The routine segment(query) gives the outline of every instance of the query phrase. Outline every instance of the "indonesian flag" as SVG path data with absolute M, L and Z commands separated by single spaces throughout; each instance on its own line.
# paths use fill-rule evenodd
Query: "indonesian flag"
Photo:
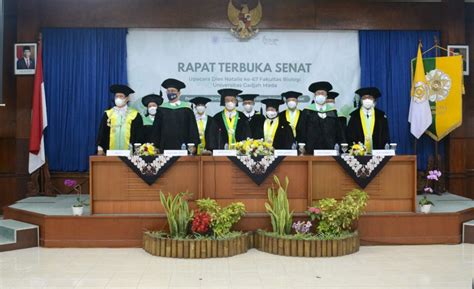
M 36 71 L 34 82 L 34 87 L 32 101 L 32 112 L 30 136 L 29 149 L 29 173 L 31 174 L 45 164 L 46 159 L 45 156 L 44 135 L 44 131 L 47 126 L 47 111 L 46 107 L 44 83 L 43 76 L 42 53 L 42 46 L 40 40 L 38 47 Z

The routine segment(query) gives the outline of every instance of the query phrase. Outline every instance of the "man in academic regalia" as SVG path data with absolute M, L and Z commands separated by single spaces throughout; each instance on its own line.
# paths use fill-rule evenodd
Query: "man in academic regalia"
M 206 114 L 206 105 L 212 100 L 205 97 L 196 97 L 189 101 L 194 105 L 194 109 L 200 140 L 200 145 L 198 146 L 197 153 L 199 155 L 205 154 L 209 154 L 213 149 L 217 148 L 217 127 L 214 119 Z
M 158 108 L 163 102 L 161 90 L 159 95 L 155 94 L 149 94 L 142 98 L 142 103 L 146 109 L 145 115 L 142 115 L 143 125 L 143 143 L 153 143 L 152 136 L 153 130 L 153 126 L 156 116 Z M 158 143 L 153 145 L 158 146 Z
M 263 123 L 265 121 L 265 117 L 254 109 L 255 105 L 255 98 L 259 95 L 257 94 L 240 94 L 239 96 L 242 100 L 243 112 L 244 114 L 248 119 L 252 135 L 252 138 L 256 138 L 255 136 L 256 132 Z
M 115 84 L 110 87 L 110 92 L 114 94 L 114 99 L 115 107 L 105 111 L 99 127 L 98 137 L 97 142 L 99 155 L 104 155 L 107 150 L 128 150 L 130 144 L 137 143 L 141 143 L 142 140 L 141 131 L 143 123 L 140 115 L 138 111 L 128 107 L 129 95 L 134 92 L 131 88 L 125 85 L 121 85 Z
M 375 107 L 375 100 L 381 96 L 380 90 L 375 87 L 368 87 L 364 88 L 361 88 L 354 93 L 358 94 L 361 98 L 361 102 L 362 104 L 360 108 L 351 113 L 349 123 L 347 129 L 347 133 L 349 145 L 360 142 L 364 144 L 369 152 L 373 149 L 383 149 L 387 143 L 390 143 L 388 121 L 384 112 L 376 108 Z
M 336 109 L 335 105 L 335 100 L 339 95 L 339 93 L 338 92 L 330 91 L 327 96 L 326 102 L 328 109 L 332 109 L 332 108 Z M 345 116 L 341 115 L 339 115 L 336 110 L 337 115 L 338 114 L 338 119 L 339 119 L 342 129 L 343 135 L 344 133 L 344 137 L 347 141 L 347 136 L 345 135 L 346 131 L 347 123 L 347 119 Z
M 160 151 L 175 149 L 179 149 L 191 143 L 194 144 L 194 151 L 200 142 L 198 130 L 195 117 L 189 103 L 180 100 L 181 93 L 181 89 L 185 88 L 185 84 L 177 79 L 165 79 L 161 85 L 166 89 L 166 95 L 169 101 L 164 103 L 159 107 L 155 121 L 152 136 L 153 142 L 159 144 Z
M 303 93 L 292 91 L 288 91 L 281 94 L 282 98 L 284 98 L 286 103 L 287 109 L 279 114 L 285 117 L 289 124 L 292 130 L 293 135 L 297 142 L 301 142 L 303 132 L 303 128 L 304 118 L 302 115 L 302 111 L 297 108 L 298 103 L 298 99 Z
M 221 149 L 225 148 L 226 143 L 230 149 L 235 143 L 251 137 L 251 129 L 247 117 L 236 109 L 238 103 L 237 96 L 243 91 L 236 89 L 229 88 L 217 90 L 221 97 L 221 106 L 224 106 L 224 110 L 218 113 L 214 117 L 218 130 L 218 148 Z
M 327 95 L 330 90 L 332 90 L 332 85 L 328 82 L 322 81 L 311 84 L 308 89 L 314 94 L 314 102 L 304 109 L 305 116 L 304 121 L 304 142 L 307 144 L 305 150 L 309 153 L 313 153 L 313 150 L 318 149 L 334 149 L 336 144 L 345 143 L 345 138 L 341 124 L 338 118 L 337 111 L 326 104 Z
M 261 138 L 265 141 L 272 144 L 275 149 L 291 149 L 295 141 L 292 129 L 285 116 L 281 114 L 279 116 L 279 106 L 285 102 L 280 99 L 266 99 L 261 102 L 266 105 L 265 112 L 266 119 L 263 124 L 259 127 L 258 134 L 259 138 Z

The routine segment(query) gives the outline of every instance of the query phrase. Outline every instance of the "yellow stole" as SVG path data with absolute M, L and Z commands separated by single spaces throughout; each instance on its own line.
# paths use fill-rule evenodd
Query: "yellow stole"
M 200 144 L 198 147 L 198 149 L 197 154 L 200 155 L 202 154 L 202 150 L 204 150 L 206 146 L 205 134 L 205 130 L 207 122 L 207 117 L 206 119 L 206 123 L 202 118 L 197 121 L 198 125 L 199 134 L 201 143 Z
M 279 124 L 279 119 L 277 116 L 276 118 L 271 125 L 270 122 L 272 121 L 268 119 L 265 120 L 264 125 L 264 141 L 269 143 L 272 144 Z
M 375 112 L 373 108 L 372 107 L 371 114 L 371 115 L 369 127 L 367 127 L 367 117 L 362 108 L 360 110 L 360 117 L 364 135 L 364 144 L 366 147 L 368 152 L 372 152 L 372 137 L 374 129 L 375 121 Z
M 120 114 L 115 112 L 113 108 L 106 111 L 108 119 L 108 126 L 110 127 L 110 131 L 109 150 L 126 150 L 129 148 L 129 144 L 131 133 L 131 124 L 134 119 L 138 116 L 138 111 L 128 107 L 124 120 Z
M 286 119 L 289 123 L 291 128 L 292 128 L 294 138 L 295 136 L 296 138 L 296 126 L 298 122 L 300 115 L 300 110 L 296 109 L 295 115 L 292 121 L 291 117 L 290 112 L 287 108 L 285 115 L 286 117 Z

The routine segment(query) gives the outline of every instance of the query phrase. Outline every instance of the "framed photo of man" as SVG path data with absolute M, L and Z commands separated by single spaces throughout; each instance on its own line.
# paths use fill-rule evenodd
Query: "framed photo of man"
M 449 56 L 458 55 L 462 55 L 463 63 L 463 75 L 469 75 L 469 46 L 467 45 L 448 45 Z
M 14 49 L 14 59 L 15 75 L 34 75 L 36 70 L 37 48 L 37 43 L 16 43 Z

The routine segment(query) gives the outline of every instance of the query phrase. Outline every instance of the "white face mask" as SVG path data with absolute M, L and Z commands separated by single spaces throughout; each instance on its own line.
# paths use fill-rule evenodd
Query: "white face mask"
M 295 109 L 297 106 L 297 102 L 295 101 L 288 101 L 287 104 L 288 108 L 291 109 Z
M 235 109 L 236 105 L 234 102 L 226 102 L 225 104 L 225 108 L 229 111 L 231 111 Z
M 245 111 L 248 113 L 252 112 L 254 108 L 254 105 L 250 104 L 246 104 L 243 106 Z
M 366 109 L 368 110 L 373 108 L 374 106 L 374 101 L 371 99 L 363 99 L 362 102 L 362 106 Z
M 114 101 L 116 106 L 118 107 L 122 107 L 126 104 L 126 100 L 121 98 L 115 98 L 115 100 Z
M 326 100 L 326 96 L 318 94 L 318 95 L 315 96 L 314 99 L 317 104 L 322 105 L 324 104 Z
M 275 111 L 266 111 L 266 114 L 267 118 L 271 119 L 275 119 L 273 118 L 277 117 L 278 113 Z
M 201 115 L 204 114 L 204 113 L 206 109 L 206 107 L 202 105 L 200 105 L 196 107 L 196 112 Z
M 157 109 L 157 107 L 151 106 L 153 107 L 149 107 L 148 110 L 149 115 L 153 115 L 152 116 L 156 115 Z

